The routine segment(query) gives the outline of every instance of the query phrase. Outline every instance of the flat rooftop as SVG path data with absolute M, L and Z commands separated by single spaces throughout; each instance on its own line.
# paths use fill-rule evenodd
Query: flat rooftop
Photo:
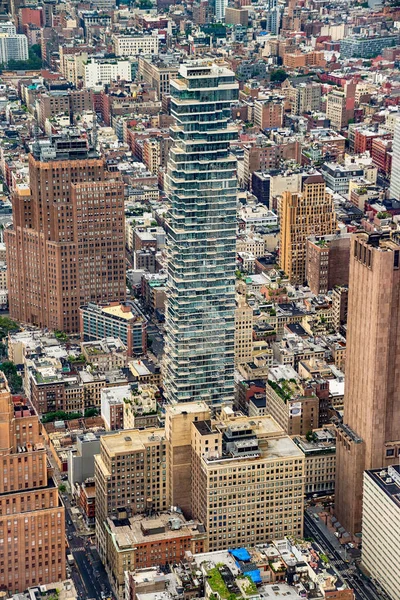
M 110 456 L 121 454 L 125 454 L 133 451 L 144 450 L 146 444 L 153 442 L 160 442 L 165 437 L 165 430 L 161 428 L 150 428 L 143 430 L 123 430 L 111 435 L 102 436 L 101 441 L 102 446 Z
M 131 310 L 126 310 L 126 308 L 121 305 L 116 305 L 118 306 L 110 306 L 102 308 L 102 312 L 125 320 L 130 320 L 136 317 L 138 315 L 134 314 Z
M 209 409 L 208 405 L 202 401 L 197 402 L 191 402 L 183 403 L 172 405 L 168 405 L 166 408 L 166 412 L 170 414 L 171 416 L 175 415 L 190 414 L 198 413 L 200 411 L 208 411 Z
M 199 524 L 190 522 L 190 526 L 179 513 L 162 513 L 154 517 L 143 517 L 143 515 L 135 515 L 130 518 L 119 519 L 107 518 L 107 525 L 111 531 L 114 544 L 121 550 L 133 547 L 140 543 L 147 544 L 159 540 L 187 537 L 197 533 L 204 532 L 197 529 Z
M 370 477 L 379 488 L 395 503 L 398 508 L 400 508 L 400 465 L 393 465 L 385 469 L 377 469 L 365 471 L 365 477 Z

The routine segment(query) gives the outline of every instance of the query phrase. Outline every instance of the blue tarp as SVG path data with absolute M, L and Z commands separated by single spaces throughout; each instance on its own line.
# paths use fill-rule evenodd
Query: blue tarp
M 255 570 L 244 572 L 244 575 L 250 577 L 251 579 L 255 584 L 262 583 L 261 575 L 259 569 Z
M 236 559 L 242 561 L 249 561 L 251 557 L 246 548 L 239 548 L 237 549 L 229 550 L 229 551 L 233 556 Z

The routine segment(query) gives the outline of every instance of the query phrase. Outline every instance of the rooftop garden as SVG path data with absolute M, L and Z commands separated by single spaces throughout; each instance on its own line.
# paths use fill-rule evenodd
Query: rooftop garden
M 68 341 L 68 337 L 66 333 L 62 331 L 58 330 L 55 330 L 54 333 L 55 338 L 60 341 L 64 341 L 64 342 Z
M 230 593 L 226 585 L 218 567 L 215 567 L 207 572 L 207 576 L 209 584 L 212 590 L 223 600 L 236 600 L 238 596 L 234 593 Z
M 300 391 L 297 383 L 295 379 L 286 380 L 281 378 L 278 383 L 270 380 L 267 382 L 270 386 L 282 400 L 286 403 L 292 399 L 293 395 Z
M 208 581 L 212 590 L 216 592 L 220 597 L 224 599 L 228 599 L 229 593 L 221 574 L 218 569 L 219 568 L 215 567 L 207 572 Z
M 244 583 L 243 589 L 246 595 L 251 595 L 256 594 L 258 590 L 256 585 L 249 576 L 245 576 L 246 581 Z
M 76 356 L 74 355 L 70 355 L 68 356 L 68 360 L 72 363 L 85 363 L 86 361 L 86 360 L 85 356 L 81 353 L 80 354 Z

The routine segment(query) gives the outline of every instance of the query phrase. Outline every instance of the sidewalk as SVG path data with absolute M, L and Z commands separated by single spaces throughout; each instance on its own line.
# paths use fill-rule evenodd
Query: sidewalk
M 313 523 L 329 541 L 340 555 L 343 560 L 347 560 L 347 553 L 346 549 L 340 542 L 336 535 L 334 535 L 334 530 L 329 524 L 330 513 L 325 512 L 324 508 L 321 506 L 313 506 L 306 509 L 307 514 L 313 518 Z M 314 514 L 318 515 L 319 519 L 318 521 L 314 518 Z M 327 521 L 328 525 L 324 522 Z

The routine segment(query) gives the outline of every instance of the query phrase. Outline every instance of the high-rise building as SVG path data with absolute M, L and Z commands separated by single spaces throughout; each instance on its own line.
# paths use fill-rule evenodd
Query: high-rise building
M 351 234 L 345 233 L 339 235 L 313 236 L 307 239 L 306 256 L 306 276 L 307 282 L 313 294 L 325 294 L 336 286 L 348 285 L 349 271 Z
M 330 122 L 332 129 L 339 130 L 348 125 L 350 119 L 354 119 L 354 100 L 356 85 L 353 81 L 348 81 L 343 90 L 333 90 L 327 95 L 326 108 L 326 115 Z
M 215 0 L 215 15 L 216 21 L 221 22 L 219 21 L 224 21 L 225 17 L 225 12 L 228 5 L 228 0 Z
M 335 512 L 341 524 L 352 534 L 361 532 L 361 513 L 364 470 L 377 469 L 390 465 L 400 452 L 400 404 L 398 400 L 398 392 L 400 384 L 400 370 L 398 366 L 400 357 L 400 245 L 386 235 L 361 233 L 354 236 L 351 249 L 348 306 L 346 370 L 346 380 L 343 424 L 337 424 L 337 473 L 335 495 Z
M 46 449 L 39 431 L 39 420 L 32 407 L 22 401 L 14 402 L 3 374 L 0 372 L 0 467 L 2 475 L 0 482 L 0 588 L 16 593 L 24 592 L 28 587 L 64 580 L 66 576 L 65 557 L 65 522 L 64 507 L 60 504 L 57 488 L 48 469 Z
M 228 124 L 231 104 L 238 97 L 238 86 L 233 72 L 224 67 L 199 61 L 180 66 L 179 78 L 171 81 L 171 112 L 177 122 L 172 128 L 174 144 L 171 149 L 165 181 L 171 204 L 166 223 L 168 248 L 168 289 L 166 309 L 166 333 L 164 387 L 169 402 L 185 402 L 193 400 L 203 400 L 212 405 L 234 400 L 234 348 L 236 209 L 236 160 L 229 152 L 230 141 L 237 137 L 237 128 Z
M 392 164 L 391 168 L 390 189 L 390 193 L 391 197 L 400 200 L 400 118 L 398 118 L 395 125 L 393 141 L 393 145 Z
M 176 561 L 184 551 L 198 547 L 202 550 L 220 550 L 247 544 L 255 544 L 286 536 L 301 537 L 303 525 L 304 491 L 304 454 L 271 416 L 246 417 L 233 412 L 230 407 L 223 408 L 217 419 L 211 420 L 209 406 L 203 401 L 166 406 L 165 429 L 127 430 L 102 436 L 100 454 L 95 457 L 96 503 L 96 533 L 99 550 L 115 590 L 121 596 L 125 569 Z M 168 518 L 166 512 L 170 506 L 178 507 L 194 526 L 191 532 L 182 524 L 175 528 L 166 524 L 177 516 L 176 512 Z M 160 534 L 166 547 L 161 547 L 154 534 Z M 144 555 L 146 540 L 148 546 L 153 545 Z M 147 515 L 153 515 L 150 524 Z
M 0 23 L 0 62 L 6 64 L 11 60 L 28 60 L 28 41 L 26 35 L 22 34 L 17 34 L 15 26 L 11 21 Z
M 228 408 L 223 410 L 219 420 L 193 420 L 191 427 L 191 497 L 193 517 L 203 523 L 207 533 L 208 550 L 219 550 L 229 547 L 238 547 L 244 544 L 255 544 L 283 536 L 301 537 L 303 529 L 304 485 L 304 454 L 286 434 L 271 416 L 248 417 L 232 415 Z M 185 406 L 180 404 L 175 410 L 175 418 L 179 419 L 179 410 L 184 416 Z M 282 498 L 290 498 L 289 503 Z
M 394 600 L 400 597 L 400 571 L 398 567 L 398 558 L 400 551 L 400 465 L 390 465 L 387 470 L 369 470 L 364 473 L 362 533 L 362 563 L 369 575 L 379 582 L 385 592 L 385 596 Z
M 293 114 L 300 115 L 306 112 L 320 111 L 321 103 L 321 84 L 316 82 L 301 82 L 299 83 L 291 82 L 288 91 L 289 101 L 290 99 Z
M 9 293 L 10 315 L 18 321 L 67 332 L 79 332 L 79 307 L 89 302 L 103 303 L 126 299 L 124 243 L 124 206 L 123 183 L 106 171 L 105 161 L 89 148 L 87 139 L 72 134 L 68 136 L 55 136 L 50 140 L 37 141 L 29 158 L 30 186 L 17 186 L 13 199 L 13 226 L 5 232 L 9 281 Z
M 101 437 L 100 454 L 95 457 L 96 500 L 96 534 L 99 551 L 103 561 L 107 561 L 107 547 L 110 542 L 108 538 L 105 524 L 108 517 L 118 516 L 120 509 L 126 509 L 129 514 L 145 513 L 147 499 L 152 498 L 152 509 L 159 512 L 167 509 L 166 448 L 164 430 L 151 428 L 143 430 L 124 430 L 112 435 Z
M 280 266 L 288 276 L 291 283 L 303 284 L 306 278 L 306 260 L 307 238 L 312 235 L 324 236 L 334 233 L 336 228 L 336 218 L 332 196 L 326 190 L 326 183 L 320 174 L 315 174 L 304 179 L 301 193 L 283 192 L 280 217 L 281 225 L 280 258 Z
M 235 365 L 246 363 L 252 360 L 253 352 L 253 308 L 248 305 L 244 296 L 237 293 L 236 300 L 235 323 Z

